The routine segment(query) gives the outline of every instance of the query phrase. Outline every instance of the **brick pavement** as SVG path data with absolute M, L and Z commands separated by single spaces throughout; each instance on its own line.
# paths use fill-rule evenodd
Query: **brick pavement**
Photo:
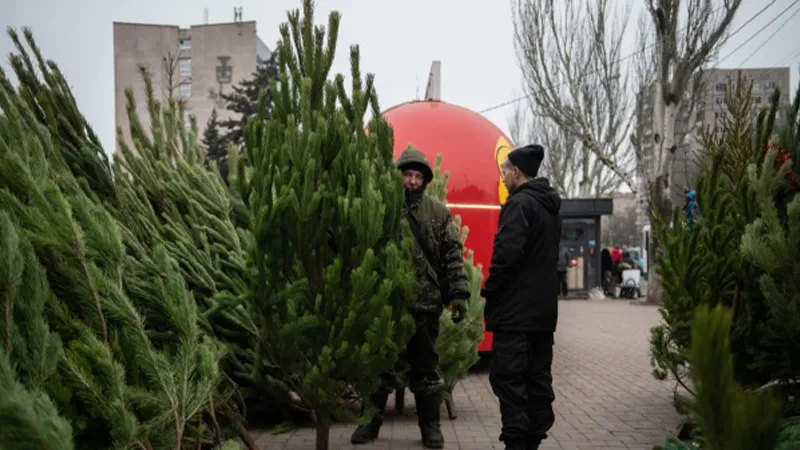
M 658 322 L 658 311 L 652 306 L 636 306 L 624 301 L 561 301 L 560 305 L 559 328 L 556 337 L 553 372 L 554 378 L 556 422 L 542 448 L 570 450 L 585 449 L 627 449 L 648 450 L 674 432 L 678 424 L 678 418 L 671 405 L 671 384 L 655 381 L 650 374 L 648 342 L 649 328 Z M 498 440 L 500 425 L 499 407 L 490 387 L 486 370 L 478 370 L 459 384 L 454 393 L 454 402 L 459 417 L 451 422 L 442 406 L 442 427 L 447 449 L 478 450 L 504 448 Z M 413 398 L 407 391 L 405 414 L 399 415 L 393 410 L 394 401 L 391 397 L 380 439 L 370 445 L 354 447 L 348 442 L 355 425 L 344 424 L 335 426 L 331 431 L 331 449 L 422 449 L 417 426 Z M 297 450 L 314 448 L 314 429 L 302 428 L 290 433 L 273 435 L 269 432 L 253 433 L 263 450 Z

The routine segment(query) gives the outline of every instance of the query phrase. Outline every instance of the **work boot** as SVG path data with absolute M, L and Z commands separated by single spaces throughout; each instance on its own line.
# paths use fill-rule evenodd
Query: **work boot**
M 379 391 L 372 395 L 369 399 L 373 407 L 377 408 L 377 413 L 367 425 L 359 425 L 351 437 L 351 444 L 356 445 L 367 444 L 377 439 L 383 422 L 382 416 L 388 400 L 389 392 L 380 388 Z M 362 405 L 362 415 L 366 409 Z
M 524 441 L 505 441 L 505 450 L 529 450 L 532 448 L 535 450 L 539 448 L 537 443 L 534 447 L 530 447 L 531 443 Z
M 441 392 L 425 395 L 415 394 L 415 399 L 418 415 L 418 421 L 422 437 L 423 446 L 430 449 L 440 449 L 444 448 L 444 439 L 440 427 L 440 416 Z

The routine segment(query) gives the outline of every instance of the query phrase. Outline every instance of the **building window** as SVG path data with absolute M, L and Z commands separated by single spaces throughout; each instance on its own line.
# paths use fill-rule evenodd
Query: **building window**
M 184 125 L 186 129 L 190 129 L 191 127 L 191 114 L 192 112 L 190 108 L 185 108 L 183 114 Z
M 181 76 L 186 77 L 190 77 L 192 74 L 192 62 L 191 58 L 183 58 L 179 60 L 179 72 Z
M 771 81 L 768 83 L 769 89 L 775 89 L 777 87 L 777 83 L 775 81 Z
M 726 84 L 724 83 L 718 83 L 717 85 L 716 83 L 715 89 L 718 91 L 725 91 L 726 87 Z
M 179 86 L 180 91 L 180 95 L 183 100 L 190 100 L 192 96 L 192 84 L 190 83 L 184 83 Z
M 182 50 L 187 50 L 191 49 L 191 38 L 185 38 L 179 40 L 179 48 Z

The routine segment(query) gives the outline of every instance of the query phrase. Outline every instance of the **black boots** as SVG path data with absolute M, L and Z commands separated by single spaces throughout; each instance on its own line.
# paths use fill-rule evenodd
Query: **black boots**
M 371 396 L 369 400 L 377 410 L 376 416 L 366 425 L 359 425 L 351 437 L 351 443 L 355 445 L 367 444 L 377 439 L 379 434 L 380 428 L 383 422 L 382 415 L 388 400 L 389 392 L 382 389 Z M 362 412 L 367 408 L 362 407 Z
M 430 449 L 444 449 L 444 441 L 440 426 L 440 415 L 441 393 L 427 395 L 415 395 L 419 426 L 421 432 L 423 445 Z M 351 438 L 351 444 L 356 445 L 367 444 L 377 439 L 383 422 L 382 415 L 387 403 L 389 392 L 381 390 L 368 399 L 379 412 L 367 425 L 358 426 Z
M 440 415 L 441 393 L 425 395 L 415 394 L 415 400 L 417 408 L 419 426 L 422 436 L 422 440 L 424 447 L 431 449 L 440 449 L 444 448 L 444 439 L 440 427 Z

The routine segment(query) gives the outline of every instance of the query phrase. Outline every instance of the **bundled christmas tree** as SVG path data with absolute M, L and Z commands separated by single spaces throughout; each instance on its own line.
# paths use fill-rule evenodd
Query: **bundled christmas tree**
M 44 271 L 51 292 L 43 316 L 62 343 L 65 356 L 52 362 L 59 368 L 35 394 L 49 397 L 71 425 L 76 448 L 123 448 L 176 449 L 213 444 L 204 418 L 220 378 L 219 362 L 223 348 L 199 328 L 202 319 L 175 261 L 163 245 L 154 245 L 152 253 L 136 259 L 126 251 L 138 244 L 133 233 L 116 220 L 114 206 L 118 201 L 114 185 L 102 181 L 113 179 L 94 146 L 95 139 L 75 104 L 65 81 L 54 63 L 43 61 L 28 29 L 24 33 L 38 63 L 34 64 L 12 30 L 19 53 L 11 57 L 20 86 L 16 90 L 2 72 L 0 78 L 0 209 L 7 212 L 22 238 L 28 241 Z M 32 329 L 36 323 L 24 319 L 15 323 L 16 329 Z M 22 354 L 14 352 L 9 360 L 14 365 Z
M 249 302 L 261 333 L 256 343 L 258 356 L 274 361 L 282 373 L 282 379 L 313 415 L 317 429 L 316 449 L 328 449 L 329 427 L 335 418 L 355 419 L 352 413 L 340 400 L 348 390 L 365 397 L 378 389 L 379 375 L 392 368 L 414 329 L 407 310 L 414 286 L 414 273 L 411 263 L 412 237 L 401 215 L 403 198 L 400 176 L 392 161 L 393 135 L 390 126 L 381 118 L 371 75 L 361 79 L 358 48 L 351 47 L 352 86 L 349 95 L 340 74 L 334 82 L 327 77 L 334 58 L 340 15 L 331 12 L 327 31 L 314 25 L 313 1 L 304 0 L 302 19 L 299 11 L 290 12 L 288 24 L 282 24 L 278 53 L 280 82 L 272 84 L 275 99 L 270 119 L 264 122 L 264 109 L 245 129 L 246 154 L 253 165 L 246 201 L 250 209 L 255 244 Z M 366 135 L 363 118 L 370 106 L 373 118 Z

